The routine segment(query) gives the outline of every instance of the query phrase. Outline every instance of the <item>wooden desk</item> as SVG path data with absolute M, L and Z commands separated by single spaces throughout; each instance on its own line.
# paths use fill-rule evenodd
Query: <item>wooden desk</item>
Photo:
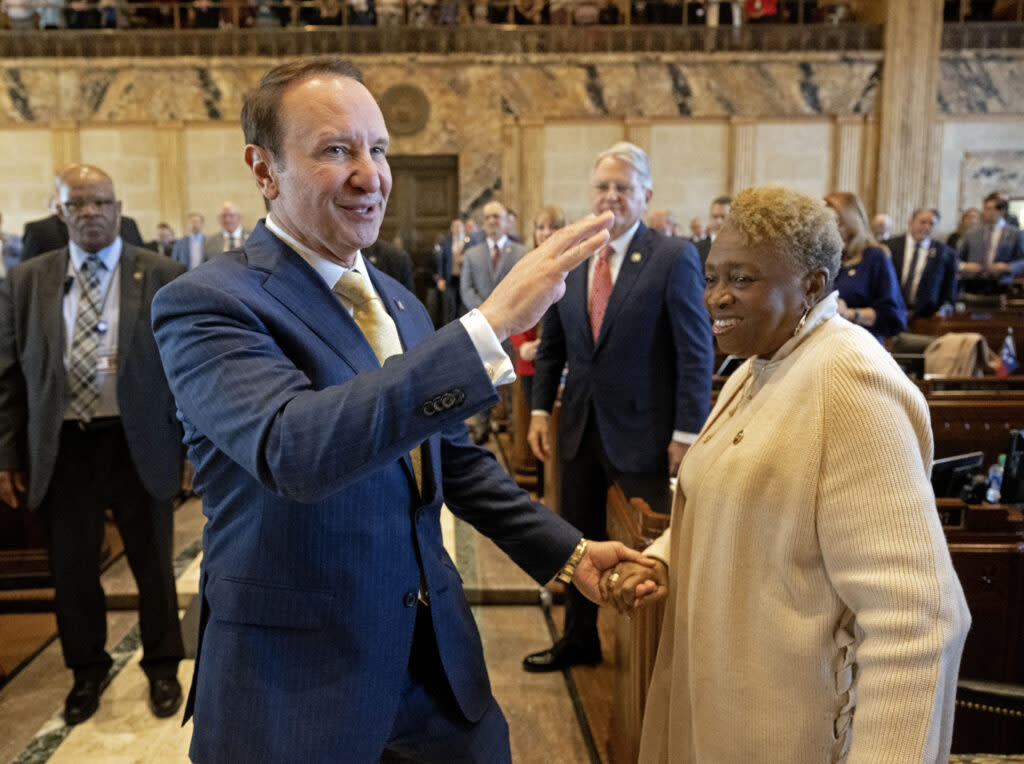
M 1007 328 L 1013 328 L 1015 338 L 1024 337 L 1024 310 L 1017 308 L 974 308 L 963 313 L 947 317 L 933 316 L 929 318 L 915 318 L 908 324 L 908 331 L 915 334 L 923 334 L 937 336 L 951 332 L 965 332 L 981 334 L 993 351 L 998 352 L 1007 334 Z
M 972 623 L 961 662 L 960 677 L 1024 685 L 1024 590 L 1024 505 L 972 505 L 967 509 L 963 528 L 945 528 L 951 556 L 971 611 Z M 1024 753 L 1024 724 L 1017 720 L 958 707 L 954 729 L 953 752 Z M 939 500 L 940 509 L 961 504 L 955 500 Z

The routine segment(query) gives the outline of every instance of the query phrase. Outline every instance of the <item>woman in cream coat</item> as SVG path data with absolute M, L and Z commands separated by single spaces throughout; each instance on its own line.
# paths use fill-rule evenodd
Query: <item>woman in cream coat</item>
M 705 300 L 721 350 L 749 358 L 729 379 L 698 438 L 680 467 L 671 527 L 647 552 L 662 562 L 651 569 L 621 564 L 604 582 L 611 599 L 622 611 L 667 594 L 669 599 L 643 725 L 640 762 L 929 762 L 945 760 L 950 747 L 956 676 L 970 616 L 944 540 L 929 481 L 933 447 L 928 408 L 922 396 L 870 333 L 837 316 L 833 286 L 842 245 L 833 217 L 821 202 L 785 188 L 752 188 L 735 197 L 730 217 L 707 258 Z

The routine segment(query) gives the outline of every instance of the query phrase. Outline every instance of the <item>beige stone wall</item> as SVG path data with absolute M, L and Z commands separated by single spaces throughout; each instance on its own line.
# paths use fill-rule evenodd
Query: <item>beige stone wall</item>
M 47 215 L 46 200 L 54 191 L 51 152 L 51 135 L 49 129 L 31 128 L 0 130 L 0 176 L 5 180 L 0 186 L 0 211 L 3 215 L 3 229 L 20 234 L 24 222 Z

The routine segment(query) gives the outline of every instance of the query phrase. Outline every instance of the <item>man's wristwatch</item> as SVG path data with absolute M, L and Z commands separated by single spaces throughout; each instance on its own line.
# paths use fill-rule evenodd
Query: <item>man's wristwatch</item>
M 858 309 L 854 309 L 852 312 L 852 323 L 859 324 L 860 313 Z
M 584 538 L 579 542 L 568 560 L 556 576 L 556 580 L 566 584 L 571 583 L 573 577 L 587 547 L 587 540 Z

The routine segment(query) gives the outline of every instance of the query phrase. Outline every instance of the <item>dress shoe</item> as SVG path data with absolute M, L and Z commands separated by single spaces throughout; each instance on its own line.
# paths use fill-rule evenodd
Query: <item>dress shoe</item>
M 560 640 L 551 648 L 527 655 L 523 661 L 523 666 L 526 671 L 535 673 L 559 671 L 574 665 L 596 665 L 602 662 L 600 645 L 584 646 L 573 644 Z
M 158 718 L 166 718 L 172 716 L 180 708 L 182 701 L 182 688 L 176 677 L 167 679 L 155 679 L 150 682 L 150 707 L 154 715 Z
M 101 682 L 94 680 L 76 679 L 72 689 L 66 699 L 64 714 L 66 724 L 75 725 L 85 721 L 93 715 L 98 708 Z

